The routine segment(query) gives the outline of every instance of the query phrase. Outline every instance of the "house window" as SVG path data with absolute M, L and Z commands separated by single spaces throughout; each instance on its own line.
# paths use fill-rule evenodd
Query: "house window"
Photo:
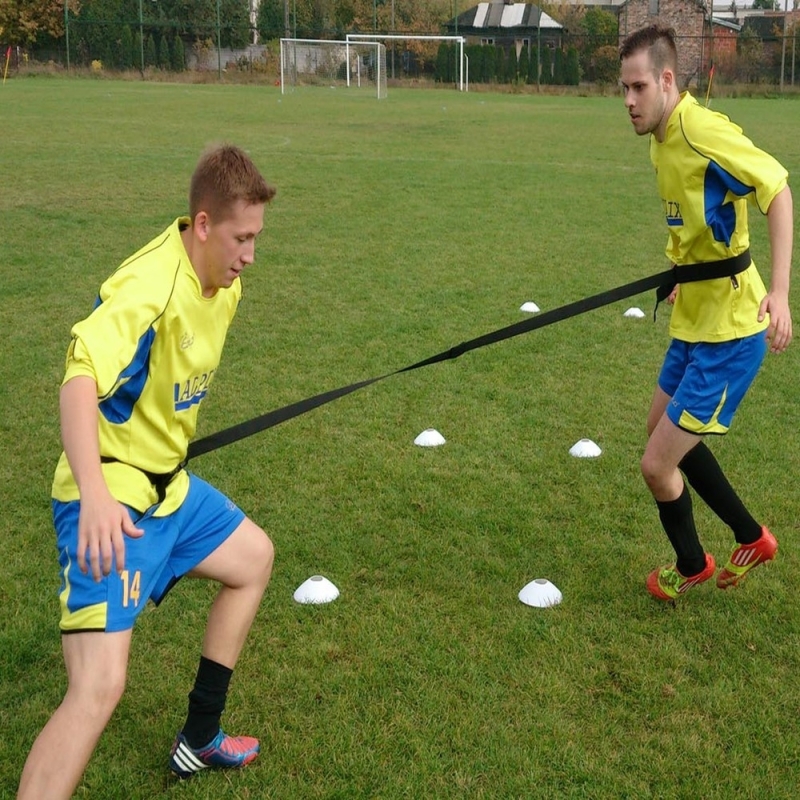
M 649 0 L 649 16 L 657 16 L 659 13 L 659 0 Z
M 488 37 L 486 38 L 482 38 L 481 41 L 481 45 L 491 45 L 495 44 L 495 39 L 492 37 Z

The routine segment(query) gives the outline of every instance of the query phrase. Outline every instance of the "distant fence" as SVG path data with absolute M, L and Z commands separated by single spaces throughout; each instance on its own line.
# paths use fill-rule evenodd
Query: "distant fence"
M 105 71 L 151 68 L 175 71 L 233 69 L 261 72 L 271 76 L 279 70 L 278 43 L 217 48 L 215 38 L 207 32 L 185 33 L 186 25 L 162 20 L 158 26 L 140 26 L 136 23 L 82 22 L 77 19 L 70 24 L 69 48 L 64 37 L 25 49 L 14 47 L 9 68 L 13 70 L 31 62 L 53 62 L 65 66 L 101 68 Z M 618 76 L 618 36 L 599 38 L 566 33 L 537 46 L 536 38 L 508 32 L 505 39 L 486 44 L 467 39 L 470 83 L 536 83 L 566 85 L 578 83 L 615 83 Z M 790 86 L 800 85 L 800 48 L 798 24 L 794 19 L 784 35 L 777 24 L 763 34 L 744 25 L 741 31 L 694 37 L 679 37 L 679 49 L 682 55 L 679 80 L 683 86 L 706 86 L 713 63 L 716 84 L 758 84 Z M 427 77 L 449 83 L 457 72 L 455 49 L 448 45 L 428 47 L 431 52 L 419 53 L 420 44 L 392 47 L 392 77 Z M 343 34 L 323 36 L 319 38 L 343 39 Z

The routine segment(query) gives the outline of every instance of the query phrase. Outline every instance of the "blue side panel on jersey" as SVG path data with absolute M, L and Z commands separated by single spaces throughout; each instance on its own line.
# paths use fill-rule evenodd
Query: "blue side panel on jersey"
M 99 403 L 99 409 L 107 421 L 113 424 L 122 424 L 129 420 L 135 404 L 138 400 L 142 392 L 148 376 L 150 354 L 156 331 L 151 327 L 140 338 L 132 361 L 120 374 L 117 380 L 118 387 L 114 393 Z
M 728 247 L 736 225 L 735 209 L 732 203 L 722 203 L 728 191 L 738 197 L 744 197 L 754 191 L 754 187 L 750 187 L 742 183 L 715 162 L 710 160 L 705 175 L 704 194 L 705 219 L 713 234 L 716 241 L 724 242 Z

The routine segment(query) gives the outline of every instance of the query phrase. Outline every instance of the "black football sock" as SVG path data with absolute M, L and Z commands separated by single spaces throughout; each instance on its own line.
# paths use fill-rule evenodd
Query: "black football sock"
M 732 529 L 737 543 L 742 544 L 751 544 L 761 537 L 761 527 L 748 511 L 722 471 L 711 450 L 701 441 L 685 455 L 679 466 L 695 491 L 719 518 Z
M 705 554 L 697 534 L 692 509 L 692 502 L 688 487 L 684 484 L 682 493 L 676 500 L 668 501 L 656 501 L 661 521 L 665 531 L 675 551 L 677 558 L 676 566 L 681 575 L 685 577 L 691 577 L 701 572 L 706 566 Z
M 228 688 L 233 670 L 216 662 L 201 656 L 194 687 L 189 695 L 189 706 L 187 718 L 182 731 L 190 747 L 197 749 L 209 744 L 220 730 L 220 719 L 225 707 Z

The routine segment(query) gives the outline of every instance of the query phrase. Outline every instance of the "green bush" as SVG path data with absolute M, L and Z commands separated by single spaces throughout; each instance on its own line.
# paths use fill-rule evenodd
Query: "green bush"
M 612 45 L 608 45 L 599 48 L 594 52 L 593 63 L 595 81 L 602 84 L 613 84 L 618 80 L 619 74 L 619 52 L 617 47 Z

